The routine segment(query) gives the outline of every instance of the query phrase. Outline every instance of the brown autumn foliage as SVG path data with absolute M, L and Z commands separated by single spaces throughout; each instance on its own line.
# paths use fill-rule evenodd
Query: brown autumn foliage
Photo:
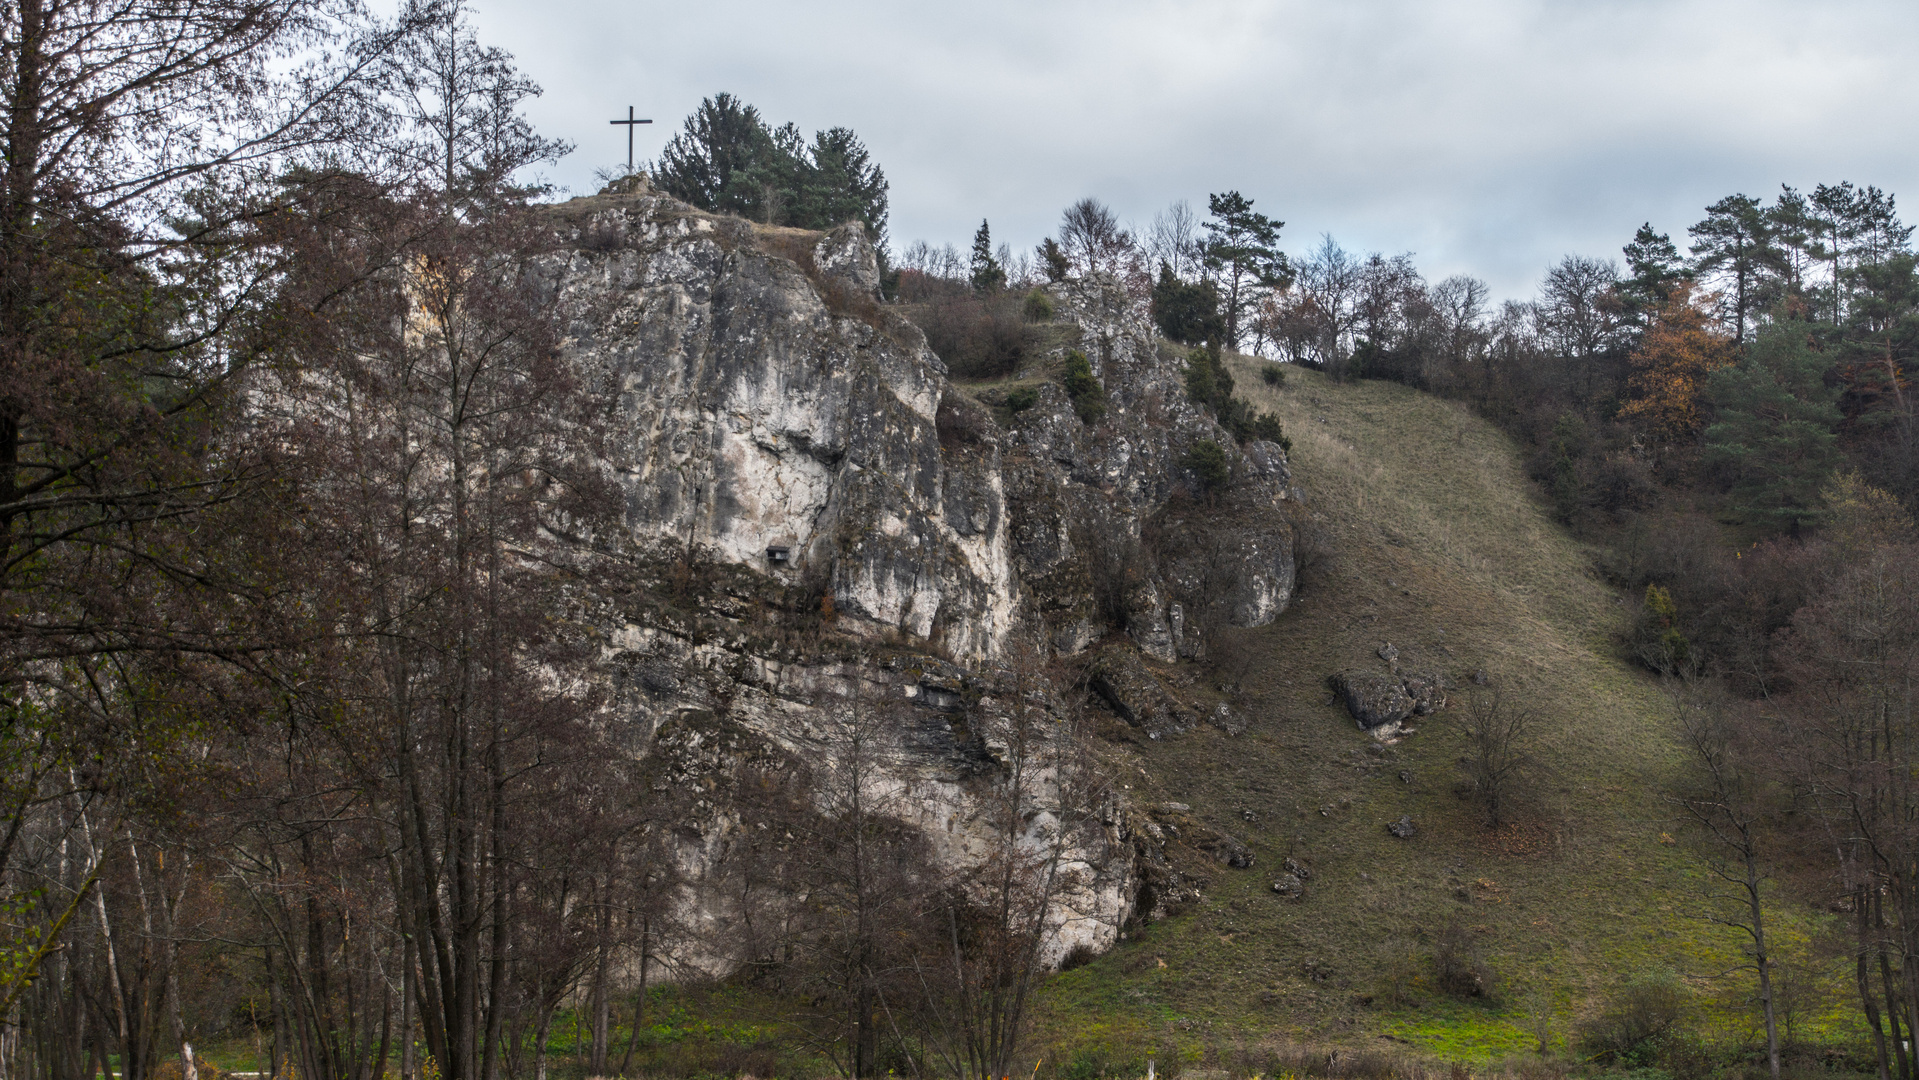
M 1713 324 L 1712 316 L 1697 301 L 1692 283 L 1683 283 L 1675 287 L 1629 360 L 1633 371 L 1627 382 L 1632 398 L 1619 410 L 1622 418 L 1641 422 L 1661 437 L 1678 440 L 1695 437 L 1705 424 L 1702 403 L 1706 382 L 1712 372 L 1732 364 L 1736 343 Z

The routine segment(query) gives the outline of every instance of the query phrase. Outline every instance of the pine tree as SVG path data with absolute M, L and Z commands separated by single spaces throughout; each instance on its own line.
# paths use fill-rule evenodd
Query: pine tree
M 764 218 L 764 194 L 761 183 L 769 172 L 777 150 L 772 134 L 757 109 L 724 91 L 703 101 L 685 121 L 682 130 L 668 142 L 654 171 L 654 182 L 665 192 L 696 207 L 718 213 L 734 213 L 754 219 Z
M 1277 249 L 1278 235 L 1284 224 L 1253 210 L 1253 201 L 1234 191 L 1209 195 L 1210 220 L 1203 225 L 1209 235 L 1202 245 L 1203 265 L 1220 277 L 1226 345 L 1237 348 L 1243 323 L 1268 291 L 1284 287 L 1293 277 L 1286 255 Z
M 1810 248 L 1818 223 L 1807 198 L 1789 185 L 1782 185 L 1780 193 L 1764 212 L 1771 239 L 1768 266 L 1772 277 L 1758 299 L 1758 307 L 1804 316 L 1807 310 L 1806 298 L 1810 287 L 1809 277 L 1814 259 Z
M 1727 285 L 1728 321 L 1737 342 L 1744 344 L 1749 317 L 1756 306 L 1760 274 L 1772 255 L 1771 229 L 1758 199 L 1735 193 L 1707 207 L 1708 217 L 1688 229 L 1693 239 L 1692 255 L 1695 272 L 1701 277 L 1717 278 Z
M 1627 318 L 1639 323 L 1665 303 L 1674 286 L 1692 278 L 1684 260 L 1667 233 L 1657 233 L 1648 221 L 1640 226 L 1631 242 L 1622 249 L 1630 275 L 1618 284 L 1618 291 L 1626 306 Z
M 1827 263 L 1829 293 L 1820 307 L 1821 315 L 1836 324 L 1845 322 L 1861 273 L 1907 251 L 1914 228 L 1899 222 L 1894 197 L 1875 187 L 1856 188 L 1850 181 L 1834 185 L 1819 185 L 1808 199 L 1808 256 Z
M 1003 267 L 994 254 L 988 222 L 984 218 L 973 240 L 970 268 L 971 272 L 971 284 L 976 292 L 992 293 L 1003 289 L 1006 283 L 1006 275 Z
M 876 248 L 884 244 L 888 218 L 888 182 L 884 173 L 852 129 L 836 127 L 817 133 L 799 172 L 799 192 L 790 223 L 800 228 L 829 229 L 852 220 L 860 220 Z
M 1065 281 L 1069 273 L 1071 264 L 1063 249 L 1054 238 L 1048 237 L 1035 249 L 1039 262 L 1049 281 L 1056 283 Z
M 1838 391 L 1824 383 L 1830 360 L 1809 346 L 1805 324 L 1778 324 L 1761 331 L 1744 363 L 1715 372 L 1710 386 L 1719 419 L 1704 432 L 1708 460 L 1732 473 L 1731 503 L 1736 513 L 1747 522 L 1795 532 L 1821 515 L 1820 489 L 1839 462 L 1836 429 L 1841 417 L 1836 402 Z

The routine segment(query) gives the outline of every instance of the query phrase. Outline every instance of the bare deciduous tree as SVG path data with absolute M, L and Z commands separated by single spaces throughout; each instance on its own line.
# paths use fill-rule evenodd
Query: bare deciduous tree
M 1464 729 L 1465 751 L 1460 763 L 1475 796 L 1485 808 L 1489 824 L 1496 827 L 1504 823 L 1512 801 L 1531 761 L 1527 746 L 1534 719 L 1532 711 L 1515 706 L 1498 688 L 1487 692 L 1475 692 L 1468 696 Z
M 1050 699 L 1049 688 L 1073 683 L 1060 672 L 1047 670 L 1041 646 L 1021 641 L 1009 649 L 1000 696 L 1004 711 L 990 740 L 998 758 L 986 805 L 991 834 L 984 861 L 946 890 L 940 916 L 947 941 L 920 969 L 931 1053 L 946 1072 L 973 1080 L 990 1080 L 1014 1073 L 1013 1059 L 1027 1028 L 1033 990 L 1040 976 L 1058 959 L 1049 953 L 1049 938 L 1078 929 L 1074 918 L 1098 918 L 1098 913 L 1068 913 L 1065 900 L 1089 891 L 1088 868 L 1068 861 L 1073 850 L 1095 850 L 1104 837 L 1102 816 L 1111 799 L 1109 784 L 1081 729 L 1079 705 Z
M 1605 355 L 1615 347 L 1621 327 L 1621 309 L 1613 293 L 1619 270 L 1613 262 L 1569 255 L 1548 270 L 1534 314 L 1539 333 L 1552 349 L 1574 366 L 1571 389 L 1582 400 L 1591 402 L 1615 373 L 1605 367 Z
M 1296 263 L 1294 286 L 1277 297 L 1272 315 L 1276 325 L 1265 333 L 1291 359 L 1335 371 L 1351 352 L 1357 303 L 1361 292 L 1363 263 L 1338 245 L 1330 235 L 1324 235 L 1320 244 Z
M 1731 897 L 1715 895 L 1714 900 L 1731 900 L 1735 914 L 1727 914 L 1719 904 L 1711 917 L 1746 934 L 1750 941 L 1751 969 L 1756 975 L 1766 1037 L 1769 1069 L 1775 1080 L 1780 1074 L 1780 1049 L 1773 991 L 1773 962 L 1766 931 L 1761 860 L 1761 828 L 1765 810 L 1764 785 L 1751 759 L 1754 719 L 1742 724 L 1733 719 L 1722 702 L 1709 699 L 1697 682 L 1672 679 L 1669 689 L 1692 769 L 1679 802 L 1704 834 L 1703 860 L 1713 876 L 1736 891 Z
M 1203 272 L 1203 255 L 1199 233 L 1199 218 L 1188 202 L 1179 200 L 1154 215 L 1145 240 L 1145 253 L 1155 273 L 1160 265 L 1168 267 L 1175 277 L 1183 281 L 1196 281 Z
M 1919 682 L 1919 555 L 1909 543 L 1888 541 L 1837 548 L 1815 599 L 1798 612 L 1782 649 L 1783 668 L 1798 686 L 1782 709 L 1791 735 L 1793 776 L 1813 798 L 1853 914 L 1855 982 L 1883 1077 L 1911 1077 L 1919 1066 L 1909 1051 L 1910 1034 L 1919 1028 L 1919 966 L 1901 962 L 1919 952 L 1919 724 L 1919 703 L 1912 691 Z
M 361 8 L 315 0 L 213 0 L 181 6 L 98 0 L 27 0 L 0 6 L 0 104 L 5 108 L 0 175 L 0 714 L 9 730 L 26 732 L 0 763 L 0 901 L 20 904 L 33 929 L 0 965 L 0 1018 L 9 1021 L 65 935 L 88 928 L 87 907 L 102 915 L 91 942 L 64 954 L 23 1015 L 33 1041 L 105 1057 L 111 1047 L 131 1077 L 151 1067 L 158 1044 L 115 1015 L 130 992 L 182 1035 L 169 908 L 152 873 L 144 909 L 120 886 L 157 851 L 133 824 L 126 795 L 161 776 L 202 769 L 219 727 L 254 714 L 262 656 L 285 643 L 263 627 L 258 560 L 232 543 L 239 520 L 267 505 L 271 453 L 231 435 L 239 410 L 238 380 L 256 365 L 278 356 L 333 305 L 302 309 L 283 289 L 295 250 L 279 226 L 303 200 L 341 198 L 340 165 L 371 168 L 378 134 L 373 68 L 401 30 L 358 23 Z M 133 909 L 153 916 L 153 964 L 109 992 L 92 978 L 117 960 Z M 115 895 L 90 893 L 105 880 Z
M 1059 243 L 1075 272 L 1081 276 L 1100 275 L 1122 276 L 1129 268 L 1128 262 L 1137 252 L 1131 232 L 1121 227 L 1112 210 L 1096 199 L 1087 198 L 1074 203 L 1063 212 L 1059 238 Z
M 835 703 L 824 729 L 823 754 L 812 776 L 813 812 L 788 824 L 801 839 L 795 854 L 804 911 L 787 946 L 795 958 L 795 985 L 814 1006 L 799 1011 L 810 1042 L 854 1079 L 882 1074 L 882 1038 L 901 1036 L 896 1009 L 910 999 L 912 956 L 925 943 L 918 907 L 937 885 L 924 834 L 908 823 L 913 804 L 899 768 L 903 702 L 885 700 L 872 688 Z
M 1486 323 L 1489 293 L 1487 284 L 1480 279 L 1463 275 L 1455 275 L 1442 280 L 1430 289 L 1429 298 L 1438 320 L 1445 369 L 1457 381 L 1476 364 L 1484 365 L 1489 333 Z M 1439 381 L 1429 376 L 1428 383 L 1436 388 L 1455 391 L 1456 384 L 1440 385 Z

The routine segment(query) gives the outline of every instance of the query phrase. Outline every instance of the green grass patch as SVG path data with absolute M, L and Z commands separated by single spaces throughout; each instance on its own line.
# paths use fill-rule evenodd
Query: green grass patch
M 1484 1064 L 1532 1052 L 1537 1047 L 1537 1037 L 1526 1015 L 1455 1003 L 1446 1003 L 1410 1015 L 1382 1019 L 1377 1031 L 1409 1045 L 1419 1054 L 1449 1061 Z

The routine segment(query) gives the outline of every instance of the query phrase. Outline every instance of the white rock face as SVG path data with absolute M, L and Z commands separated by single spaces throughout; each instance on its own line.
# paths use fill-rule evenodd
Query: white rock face
M 789 548 L 789 567 L 830 567 L 836 612 L 873 633 L 895 630 L 923 639 L 940 632 L 956 654 L 981 658 L 997 656 L 1012 615 L 1004 503 L 993 481 L 991 459 L 964 462 L 981 473 L 958 527 L 946 520 L 942 481 L 955 464 L 942 461 L 934 419 L 945 387 L 943 366 L 912 328 L 878 309 L 875 255 L 855 223 L 812 244 L 818 282 L 789 260 L 760 252 L 750 225 L 697 216 L 658 196 L 592 199 L 575 228 L 613 250 L 574 250 L 549 266 L 561 302 L 573 316 L 567 355 L 591 381 L 619 395 L 606 461 L 625 491 L 627 540 L 642 548 L 690 547 L 724 563 L 777 573 L 767 549 Z M 821 295 L 821 285 L 843 294 L 837 311 Z
M 583 620 L 597 627 L 615 722 L 658 767 L 657 792 L 681 800 L 672 823 L 678 915 L 694 929 L 679 959 L 716 972 L 754 959 L 752 877 L 794 854 L 763 790 L 790 784 L 823 815 L 835 812 L 830 780 L 847 772 L 850 723 L 876 755 L 857 783 L 888 815 L 910 823 L 956 880 L 1004 846 L 1008 781 L 1019 744 L 1031 755 L 1015 842 L 1029 853 L 1058 851 L 1065 876 L 1046 951 L 1054 963 L 1073 948 L 1106 949 L 1136 912 L 1146 840 L 1116 796 L 1080 783 L 1059 691 L 1044 684 L 1013 692 L 1037 668 L 1029 641 L 1076 653 L 1112 625 L 1096 594 L 1111 573 L 1133 573 L 1123 627 L 1155 659 L 1199 653 L 1198 602 L 1236 626 L 1261 625 L 1285 608 L 1293 587 L 1290 533 L 1278 508 L 1289 480 L 1280 448 L 1262 443 L 1240 457 L 1232 490 L 1202 514 L 1167 508 L 1188 480 L 1177 461 L 1200 440 L 1234 443 L 1183 395 L 1183 360 L 1163 354 L 1142 311 L 1113 286 L 1056 286 L 1056 299 L 1107 392 L 1108 416 L 1094 427 L 1081 422 L 1056 382 L 1041 383 L 1039 404 L 1004 426 L 987 405 L 954 387 L 920 332 L 879 301 L 875 253 L 856 223 L 821 236 L 705 215 L 645 192 L 576 200 L 552 211 L 563 246 L 537 269 L 567 319 L 564 359 L 605 405 L 588 456 L 621 490 L 620 520 L 554 525 L 552 559 L 578 576 Z M 1151 521 L 1159 550 L 1141 547 Z

